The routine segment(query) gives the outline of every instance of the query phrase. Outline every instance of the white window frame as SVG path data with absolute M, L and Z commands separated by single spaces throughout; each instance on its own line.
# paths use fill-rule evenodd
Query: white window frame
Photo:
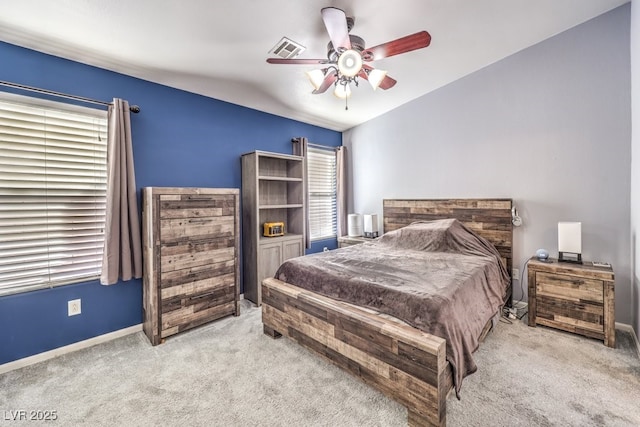
M 333 238 L 337 237 L 337 161 L 335 147 L 326 147 L 308 144 L 307 149 L 307 170 L 308 198 L 309 234 L 311 242 Z
M 107 111 L 103 110 L 0 92 L 0 156 L 0 296 L 99 279 L 104 241 L 106 190 Z

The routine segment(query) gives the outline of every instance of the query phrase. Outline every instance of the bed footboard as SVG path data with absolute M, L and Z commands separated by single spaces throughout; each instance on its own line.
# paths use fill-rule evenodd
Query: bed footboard
M 444 426 L 446 422 L 446 397 L 452 386 L 451 369 L 446 359 L 444 339 L 428 334 L 404 324 L 368 312 L 358 308 L 291 285 L 271 277 L 262 282 L 262 319 L 265 334 L 275 338 L 284 334 L 308 349 L 322 356 L 408 408 L 408 425 L 413 426 Z

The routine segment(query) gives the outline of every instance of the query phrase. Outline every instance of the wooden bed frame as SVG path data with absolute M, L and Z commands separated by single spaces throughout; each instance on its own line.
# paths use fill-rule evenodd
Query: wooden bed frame
M 275 338 L 285 335 L 344 369 L 408 408 L 408 426 L 446 426 L 446 398 L 453 386 L 451 368 L 446 359 L 446 343 L 444 339 L 421 331 L 389 316 L 381 316 L 370 310 L 335 300 L 272 278 L 262 281 L 262 314 L 264 333 Z M 409 224 L 414 221 L 448 218 L 457 218 L 492 243 L 499 250 L 510 274 L 512 263 L 512 248 L 511 199 L 450 199 L 446 200 L 383 200 L 384 231 L 388 232 Z M 507 301 L 512 298 L 510 286 Z

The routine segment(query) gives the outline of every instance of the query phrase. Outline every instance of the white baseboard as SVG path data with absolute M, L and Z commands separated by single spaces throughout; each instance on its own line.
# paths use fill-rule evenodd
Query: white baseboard
M 616 322 L 615 324 L 615 328 L 623 331 L 630 332 L 635 343 L 637 353 L 639 358 L 640 358 L 640 340 L 639 342 L 638 336 L 632 325 Z
M 21 368 L 72 352 L 89 347 L 131 334 L 142 331 L 142 324 L 139 324 L 88 339 L 65 346 L 7 363 L 0 365 L 0 374 Z
M 95 337 L 82 341 L 48 351 L 0 365 L 0 374 L 1 374 L 47 360 L 58 356 L 89 347 L 131 334 L 142 331 L 142 324 L 139 324 Z M 244 299 L 244 292 L 239 297 L 240 301 Z

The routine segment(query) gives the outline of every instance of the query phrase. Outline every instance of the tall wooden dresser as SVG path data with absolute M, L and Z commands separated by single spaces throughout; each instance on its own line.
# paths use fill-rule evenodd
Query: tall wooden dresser
M 144 332 L 154 346 L 161 343 L 166 337 L 228 315 L 239 315 L 239 266 L 238 262 L 239 232 L 239 189 L 187 188 L 146 187 L 143 191 L 143 253 L 144 259 L 143 298 Z

